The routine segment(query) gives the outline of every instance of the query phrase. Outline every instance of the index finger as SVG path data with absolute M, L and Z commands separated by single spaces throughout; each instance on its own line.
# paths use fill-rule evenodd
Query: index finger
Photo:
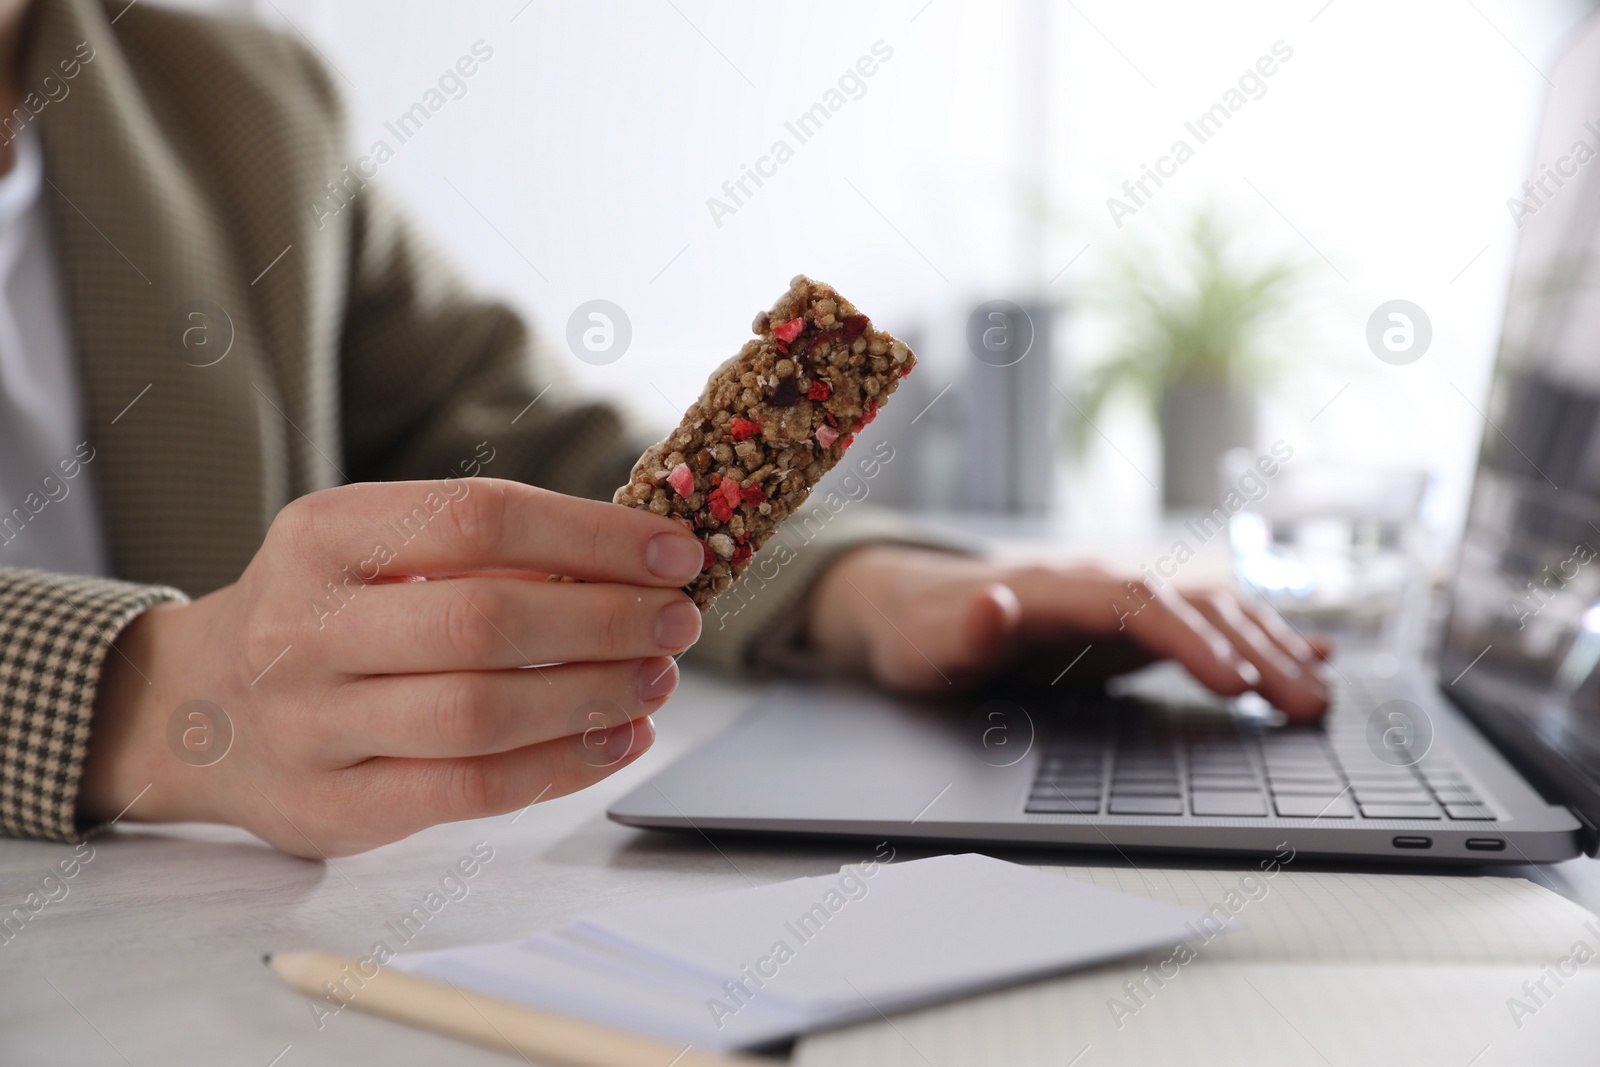
M 1177 662 L 1206 687 L 1219 694 L 1233 696 L 1256 687 L 1261 681 L 1259 671 L 1236 651 L 1229 639 L 1188 602 L 1168 589 L 1154 592 L 1142 608 L 1124 617 L 1129 635 L 1150 652 Z
M 1121 580 L 1092 566 L 1067 570 L 1022 568 L 1008 582 L 1021 602 L 1025 630 L 1048 635 L 1063 629 L 1108 637 L 1125 636 L 1154 657 L 1174 659 L 1204 685 L 1222 695 L 1238 695 L 1260 682 L 1259 671 L 1235 652 L 1229 640 L 1169 586 L 1155 587 L 1139 579 Z
M 557 574 L 594 581 L 650 586 L 682 586 L 699 574 L 705 558 L 702 543 L 679 522 L 641 510 L 569 496 L 504 479 L 476 478 L 430 481 L 357 483 L 319 491 L 292 502 L 280 512 L 269 535 L 285 538 L 320 571 L 332 567 L 327 577 L 335 577 L 343 566 L 365 581 L 396 575 L 436 577 L 497 568 Z

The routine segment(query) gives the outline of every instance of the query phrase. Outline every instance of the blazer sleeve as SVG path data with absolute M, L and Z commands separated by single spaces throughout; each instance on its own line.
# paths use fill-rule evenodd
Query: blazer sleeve
M 349 292 L 342 336 L 342 415 L 347 472 L 353 480 L 430 479 L 459 471 L 475 457 L 493 456 L 475 468 L 484 475 L 515 479 L 563 493 L 608 501 L 652 438 L 629 424 L 616 405 L 575 397 L 556 360 L 539 350 L 523 320 L 505 304 L 475 297 L 439 253 L 418 235 L 379 186 L 370 184 L 352 204 Z M 889 541 L 943 548 L 956 547 L 890 512 L 853 502 L 835 511 L 824 507 L 800 538 L 777 538 L 755 557 L 747 577 L 714 604 L 690 659 L 730 671 L 783 667 L 797 638 L 796 619 L 814 579 L 837 556 L 863 544 Z
M 68 841 L 80 839 L 86 831 L 74 817 L 78 791 L 87 754 L 96 692 L 103 664 L 117 635 L 141 612 L 160 601 L 185 601 L 184 594 L 173 588 L 15 568 L 0 568 L 0 834 Z

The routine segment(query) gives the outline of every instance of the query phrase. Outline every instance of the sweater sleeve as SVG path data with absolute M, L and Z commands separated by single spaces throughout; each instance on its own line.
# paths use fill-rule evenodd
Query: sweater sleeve
M 35 570 L 0 567 L 0 834 L 68 841 L 84 836 L 75 816 L 76 801 L 87 754 L 96 692 L 104 661 L 119 633 L 144 610 L 158 602 L 186 600 L 177 589 L 89 577 L 57 575 Z
M 933 532 L 894 511 L 853 503 L 839 494 L 815 495 L 785 523 L 755 557 L 742 578 L 715 600 L 705 614 L 702 638 L 688 653 L 689 661 L 736 673 L 807 673 L 817 668 L 814 657 L 805 651 L 802 640 L 811 592 L 826 569 L 846 553 L 870 545 L 891 544 L 976 555 L 977 547 Z

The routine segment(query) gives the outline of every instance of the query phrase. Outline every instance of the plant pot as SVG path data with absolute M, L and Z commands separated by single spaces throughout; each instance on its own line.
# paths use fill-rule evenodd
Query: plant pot
M 1223 383 L 1200 381 L 1177 381 L 1164 389 L 1159 400 L 1159 419 L 1162 447 L 1162 501 L 1166 510 L 1214 507 L 1220 495 L 1219 460 L 1225 452 L 1234 447 L 1252 447 L 1255 442 L 1256 402 L 1254 396 Z

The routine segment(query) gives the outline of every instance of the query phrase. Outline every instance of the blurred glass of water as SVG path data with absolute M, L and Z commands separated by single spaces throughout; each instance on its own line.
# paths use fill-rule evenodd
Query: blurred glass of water
M 1368 632 L 1386 629 L 1422 583 L 1420 510 L 1430 479 L 1425 470 L 1329 460 L 1287 462 L 1255 500 L 1249 500 L 1229 519 L 1229 535 L 1237 581 L 1289 617 L 1323 630 Z M 1233 450 L 1220 460 L 1222 484 L 1235 486 L 1254 460 L 1246 450 Z

